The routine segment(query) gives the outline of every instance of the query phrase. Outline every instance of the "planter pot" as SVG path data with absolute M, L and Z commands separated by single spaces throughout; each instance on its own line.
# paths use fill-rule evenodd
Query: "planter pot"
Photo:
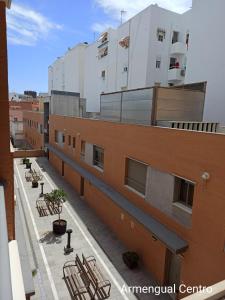
M 133 252 L 127 252 L 123 253 L 122 257 L 124 262 L 127 266 L 130 269 L 134 269 L 138 267 L 139 255 L 138 257 L 137 253 Z
M 67 221 L 60 219 L 61 220 L 57 220 L 53 221 L 53 232 L 57 235 L 61 235 L 65 234 L 67 226 Z
M 33 163 L 30 162 L 26 162 L 26 169 L 30 169 L 31 168 L 31 164 Z
M 38 182 L 36 181 L 32 181 L 32 188 L 37 188 L 38 186 Z
M 29 159 L 25 158 L 23 158 L 23 164 L 29 163 Z

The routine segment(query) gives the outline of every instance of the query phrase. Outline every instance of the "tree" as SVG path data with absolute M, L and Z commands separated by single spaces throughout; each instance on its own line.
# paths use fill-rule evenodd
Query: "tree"
M 57 209 L 58 215 L 58 219 L 60 222 L 60 215 L 62 211 L 62 204 L 66 201 L 67 195 L 63 189 L 54 189 L 52 192 L 45 194 L 45 201 L 46 201 L 48 206 L 52 207 L 53 211 L 56 207 Z

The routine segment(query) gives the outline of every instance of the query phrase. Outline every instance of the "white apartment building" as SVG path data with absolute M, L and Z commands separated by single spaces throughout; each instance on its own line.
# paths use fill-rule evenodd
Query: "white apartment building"
M 225 13 L 225 0 L 193 0 L 193 4 L 190 27 L 190 45 L 188 53 L 187 75 L 186 73 L 185 83 L 190 83 L 200 81 L 207 81 L 207 86 L 205 103 L 204 116 L 204 121 L 218 121 L 224 125 L 225 123 L 225 42 L 224 35 L 225 21 L 224 15 Z
M 61 57 L 58 57 L 56 61 L 48 68 L 48 91 L 50 95 L 51 90 L 56 90 L 74 92 L 79 92 L 83 98 L 84 74 L 84 51 L 88 45 L 84 43 L 76 45 L 74 48 L 69 48 L 65 55 Z
M 100 108 L 100 94 L 110 92 L 128 89 L 142 88 L 159 84 L 164 86 L 180 84 L 184 83 L 186 64 L 186 57 L 188 41 L 189 37 L 190 11 L 183 14 L 178 14 L 162 8 L 157 5 L 151 5 L 116 29 L 109 29 L 101 35 L 97 41 L 89 45 L 83 44 L 79 44 L 67 52 L 64 56 L 57 59 L 49 68 L 49 94 L 51 90 L 58 90 L 78 92 L 87 100 L 87 111 L 98 112 Z

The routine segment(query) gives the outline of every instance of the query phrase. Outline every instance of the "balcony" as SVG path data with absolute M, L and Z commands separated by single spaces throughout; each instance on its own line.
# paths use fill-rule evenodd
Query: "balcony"
M 183 81 L 185 76 L 185 70 L 181 68 L 171 68 L 170 70 L 169 68 L 168 75 L 168 81 L 171 82 L 176 82 Z
M 171 51 L 171 55 L 186 55 L 187 51 L 187 47 L 185 43 L 179 42 L 175 42 L 177 43 L 172 44 Z

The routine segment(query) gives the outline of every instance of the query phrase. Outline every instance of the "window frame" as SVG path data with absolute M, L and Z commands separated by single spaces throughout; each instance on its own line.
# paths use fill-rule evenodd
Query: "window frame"
M 192 210 L 193 206 L 195 189 L 196 183 L 188 179 L 174 175 L 175 180 L 174 187 L 174 198 L 173 203 L 181 205 L 190 210 Z M 184 187 L 182 190 L 182 185 L 185 185 L 183 184 L 187 185 L 186 196 L 185 196 L 186 198 L 184 202 L 181 198 L 183 196 L 182 193 L 185 192 Z M 191 204 L 189 203 L 190 201 L 189 197 L 190 195 L 190 188 L 192 189 L 191 194 Z
M 94 144 L 93 147 L 93 166 L 94 166 L 102 170 L 104 170 L 104 148 L 100 146 Z M 101 157 L 102 154 L 103 157 L 103 161 L 102 161 L 95 159 L 95 153 L 97 153 L 97 150 L 95 149 L 99 149 L 100 150 L 98 154 L 100 154 L 99 156 Z
M 124 185 L 130 190 L 134 192 L 140 196 L 144 198 L 146 194 L 147 182 L 147 170 L 149 165 L 146 163 L 142 161 L 140 161 L 131 157 L 126 157 L 125 160 L 125 172 Z M 143 188 L 144 186 L 144 192 L 142 192 L 139 188 L 139 190 L 134 187 L 135 186 L 129 185 L 128 178 L 129 180 L 128 173 L 128 161 L 130 160 L 143 165 L 146 167 L 145 182 Z

